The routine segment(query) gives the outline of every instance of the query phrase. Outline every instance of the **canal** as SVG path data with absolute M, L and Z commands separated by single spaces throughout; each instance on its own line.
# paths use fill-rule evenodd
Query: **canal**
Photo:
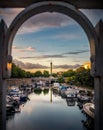
M 86 118 L 86 117 L 79 108 L 76 100 L 71 100 L 67 102 L 68 101 L 64 98 L 55 93 L 53 93 L 51 89 L 48 89 L 40 91 L 35 91 L 30 94 L 29 95 L 29 100 L 25 103 L 19 106 L 21 110 L 20 113 L 16 113 L 12 115 L 7 117 L 7 119 L 6 130 L 86 130 L 85 126 L 83 126 L 82 120 L 85 120 Z

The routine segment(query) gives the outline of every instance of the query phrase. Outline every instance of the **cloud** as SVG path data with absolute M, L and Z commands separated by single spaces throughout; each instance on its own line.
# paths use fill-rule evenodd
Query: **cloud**
M 30 46 L 25 48 L 22 47 L 12 46 L 13 51 L 22 52 L 34 52 L 35 50 L 36 49 Z
M 25 63 L 21 61 L 14 59 L 13 62 L 21 68 L 26 69 L 47 69 L 50 68 L 44 65 L 39 64 L 35 64 L 27 62 Z
M 66 54 L 75 55 L 87 52 L 89 52 L 89 50 L 78 50 L 80 51 L 75 51 L 63 53 Z
M 73 60 L 75 61 L 71 61 L 74 62 L 82 62 L 79 60 Z
M 84 36 L 80 34 L 82 33 L 78 32 L 69 32 L 71 31 L 67 32 L 63 31 L 62 33 L 54 34 L 53 34 L 50 36 L 48 36 L 49 39 L 60 40 L 76 40 L 74 39 L 78 40 L 82 38 Z
M 17 47 L 13 45 L 12 48 L 13 49 L 17 49 Z
M 9 8 L 4 8 L 6 9 L 0 8 L 0 19 L 4 19 L 6 22 L 8 26 L 9 26 L 12 21 L 17 15 L 18 14 L 24 9 L 22 8 L 14 8 L 16 9 L 12 8 L 13 9 Z
M 35 32 L 40 31 L 46 28 L 56 28 L 63 27 L 68 25 L 72 25 L 74 24 L 73 20 L 66 16 L 58 13 L 52 13 L 52 14 L 47 12 L 46 13 L 42 13 L 38 15 L 32 17 L 23 24 L 23 27 L 22 25 L 18 32 L 18 34 L 23 34 Z
M 92 10 L 88 9 L 82 9 L 79 11 L 82 11 L 89 19 L 92 23 L 93 23 L 94 27 L 101 18 L 103 21 L 103 9 L 97 9 L 99 10 L 95 9 L 90 9 Z
M 22 8 L 11 8 L 13 9 L 9 8 L 0 8 L 0 14 L 3 15 L 8 16 L 9 15 L 13 16 L 18 14 L 19 13 L 24 9 Z
M 61 54 L 45 55 L 34 56 L 30 56 L 28 57 L 29 56 L 23 57 L 19 57 L 19 59 L 42 59 L 55 58 L 66 58 L 67 56 L 65 55 L 75 55 L 87 52 L 89 52 L 89 50 L 82 50 L 78 51 L 73 51 L 75 52 L 71 51 L 73 52 L 68 52 Z M 20 50 L 23 51 L 23 49 Z M 27 50 L 29 49 L 24 49 Z
M 81 65 L 80 64 L 70 65 L 65 64 L 63 65 L 56 65 L 55 64 L 54 69 L 62 68 L 60 69 L 75 69 L 80 67 Z
M 41 59 L 54 58 L 65 58 L 67 56 L 59 55 L 40 55 L 42 56 L 38 56 L 26 57 L 19 57 L 19 59 Z
M 25 47 L 24 51 L 34 51 L 34 48 L 30 46 L 26 48 Z
M 50 68 L 50 67 L 43 65 L 39 64 L 35 64 L 28 62 L 25 63 L 16 59 L 14 59 L 13 62 L 18 66 L 23 69 L 46 69 Z M 80 64 L 70 65 L 65 64 L 63 65 L 55 65 L 54 64 L 53 69 L 75 69 L 81 66 Z
M 45 28 L 51 28 L 55 27 L 53 28 L 63 27 L 69 25 L 74 25 L 75 21 L 67 16 L 59 13 L 54 13 L 56 12 L 52 13 L 46 12 L 45 13 L 41 13 L 37 15 L 33 16 L 27 20 L 27 21 L 23 23 L 23 27 L 22 25 L 18 31 L 18 34 L 23 34 L 35 32 L 40 31 Z M 3 18 L 9 26 L 12 21 L 17 15 L 18 14 L 23 10 L 23 8 L 21 9 L 0 9 L 0 16 L 1 14 L 0 19 L 2 19 Z
M 38 15 L 36 15 L 32 17 L 24 23 L 21 27 L 18 32 L 20 34 L 29 33 L 39 31 L 44 28 L 53 27 L 61 27 L 69 25 L 74 25 L 76 22 L 72 19 L 65 15 L 58 13 L 54 13 L 56 12 L 52 13 L 46 12 L 47 13 L 42 13 Z M 2 9 L 1 7 L 0 12 L 0 19 L 2 19 L 3 18 L 9 26 L 12 21 L 17 15 L 18 14 L 24 9 L 22 8 L 18 8 L 12 9 L 14 8 L 10 9 L 12 8 Z M 103 19 L 103 10 L 96 10 L 94 9 L 90 10 L 84 9 L 79 10 L 81 11 L 89 18 L 91 22 L 95 25 L 99 19 Z

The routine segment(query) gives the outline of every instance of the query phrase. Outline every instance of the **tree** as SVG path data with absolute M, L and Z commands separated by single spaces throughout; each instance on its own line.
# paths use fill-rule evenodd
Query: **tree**
M 13 62 L 12 66 L 11 75 L 11 77 L 16 77 L 14 78 L 18 77 L 18 71 L 16 66 Z
M 74 76 L 70 76 L 72 77 L 66 77 L 65 82 L 68 83 L 75 83 L 75 78 L 77 77 Z
M 42 76 L 42 72 L 41 71 L 37 71 L 34 73 L 34 77 L 38 77 Z
M 60 83 L 64 83 L 65 81 L 63 77 L 60 77 L 56 80 Z
M 65 72 L 63 72 L 62 76 L 65 77 L 69 77 L 74 76 L 75 72 L 76 71 L 74 71 L 71 69 Z
M 92 76 L 90 74 L 90 69 L 86 69 L 83 67 L 81 67 L 77 69 L 76 72 L 76 76 L 75 74 L 76 78 L 76 80 L 75 78 L 76 82 L 79 82 L 77 83 L 84 86 L 88 86 L 93 87 L 94 85 L 94 80 Z
M 20 68 L 13 63 L 12 65 L 11 76 L 13 78 L 29 78 L 33 75 L 31 74 L 33 73 L 27 72 L 24 70 Z
M 43 76 L 45 77 L 49 77 L 49 72 L 45 70 L 44 69 Z
M 57 73 L 53 73 L 52 75 L 53 77 L 57 77 Z
M 32 77 L 32 73 L 28 72 L 26 72 L 26 77 L 28 78 Z

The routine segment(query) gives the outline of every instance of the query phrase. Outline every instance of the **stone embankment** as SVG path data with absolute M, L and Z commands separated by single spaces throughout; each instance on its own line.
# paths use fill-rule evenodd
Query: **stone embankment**
M 8 87 L 13 86 L 20 86 L 21 84 L 26 85 L 27 84 L 31 84 L 32 83 L 31 78 L 21 78 L 23 79 L 19 78 L 21 79 L 17 78 L 10 78 L 12 79 L 7 79 L 7 85 Z

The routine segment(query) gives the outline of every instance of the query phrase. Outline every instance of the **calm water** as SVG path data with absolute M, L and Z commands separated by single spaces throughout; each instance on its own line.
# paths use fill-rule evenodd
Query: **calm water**
M 68 106 L 66 100 L 55 94 L 54 95 L 50 89 L 49 91 L 45 91 L 33 93 L 32 92 L 29 96 L 30 100 L 29 100 L 23 105 L 21 105 L 21 112 L 19 113 L 17 113 L 10 117 L 9 118 L 7 121 L 7 130 L 86 130 L 86 129 L 81 121 L 82 120 L 84 119 L 85 121 L 85 116 L 81 111 L 77 105 L 77 104 L 76 100 L 69 103 L 75 106 Z

